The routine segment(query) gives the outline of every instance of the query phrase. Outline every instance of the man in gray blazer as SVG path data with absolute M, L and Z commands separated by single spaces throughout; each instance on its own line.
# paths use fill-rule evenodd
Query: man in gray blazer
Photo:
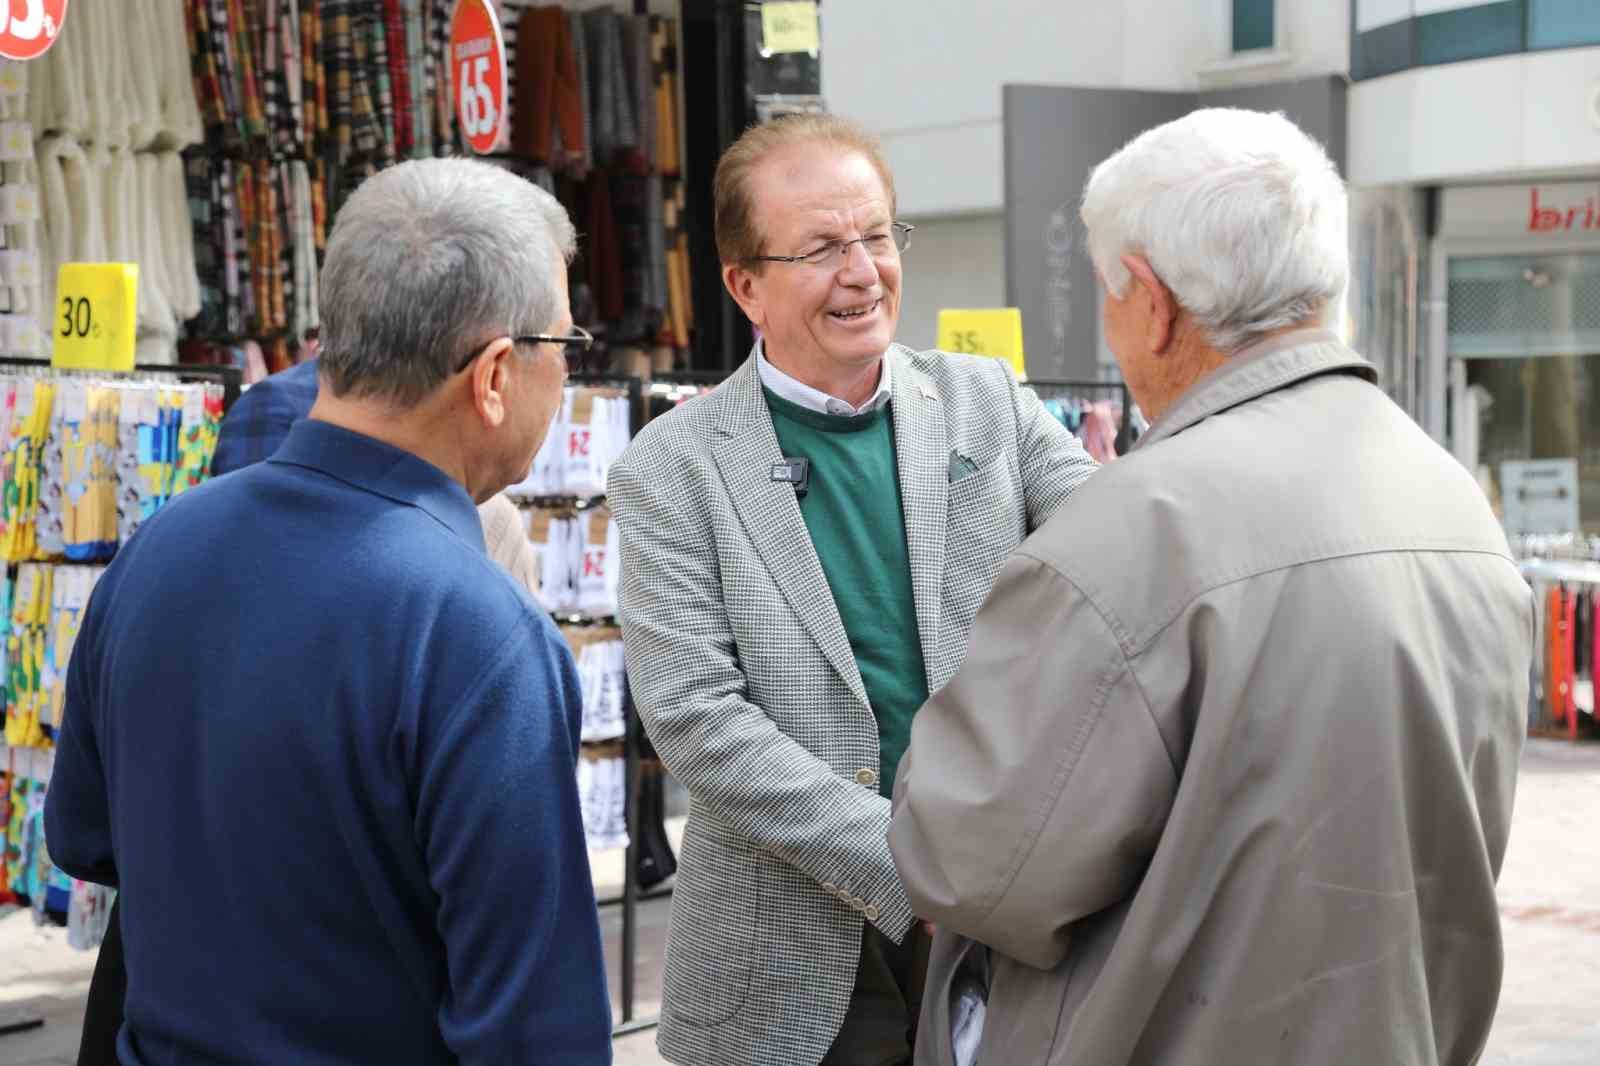
M 716 230 L 725 284 L 762 335 L 748 362 L 716 391 L 650 424 L 612 470 L 608 492 L 622 531 L 621 615 L 633 694 L 654 745 L 692 797 L 673 908 L 658 1045 L 669 1060 L 693 1066 L 889 1066 L 910 1060 L 928 938 L 902 888 L 886 842 L 894 766 L 907 741 L 912 713 L 961 665 L 974 615 L 1003 559 L 1095 469 L 1082 447 L 998 361 L 894 345 L 907 227 L 894 221 L 894 182 L 874 140 L 838 117 L 801 115 L 748 131 L 721 159 L 716 178 Z
M 1094 171 L 1082 204 L 1090 251 L 1105 288 L 1105 334 L 1142 409 L 1155 420 L 1136 448 L 1087 485 L 1007 562 L 978 618 L 966 665 L 919 713 L 897 785 L 890 846 L 912 901 L 938 923 L 916 1060 L 922 1066 L 1202 1066 L 1237 1064 L 1468 1066 L 1479 1059 L 1495 1009 L 1503 960 L 1494 882 L 1506 848 L 1528 691 L 1533 600 L 1475 480 L 1376 387 L 1374 368 L 1328 330 L 1348 278 L 1346 190 L 1323 150 L 1280 115 L 1209 109 L 1145 133 Z

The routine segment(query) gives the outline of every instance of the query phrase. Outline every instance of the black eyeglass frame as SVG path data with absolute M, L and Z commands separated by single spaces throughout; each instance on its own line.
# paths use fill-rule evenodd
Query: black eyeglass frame
M 557 336 L 542 334 L 508 336 L 514 345 L 546 343 L 562 345 L 569 373 L 579 374 L 585 371 L 585 357 L 592 348 L 595 340 L 594 336 L 580 326 L 573 325 L 573 335 Z M 487 347 L 500 338 L 495 338 L 475 348 L 456 366 L 452 374 L 458 374 L 468 369 Z
M 836 240 L 826 242 L 806 253 L 792 256 L 758 255 L 749 257 L 747 262 L 770 262 L 789 263 L 804 262 L 809 265 L 820 266 L 827 264 L 834 253 L 839 253 L 841 264 L 848 258 L 848 249 L 854 244 L 862 244 L 879 236 L 875 234 L 848 241 Z M 915 229 L 915 225 L 893 220 L 890 224 L 892 238 L 897 254 L 905 252 L 910 247 L 910 235 Z

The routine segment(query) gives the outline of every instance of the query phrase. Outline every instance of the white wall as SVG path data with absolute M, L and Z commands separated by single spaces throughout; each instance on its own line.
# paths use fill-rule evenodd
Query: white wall
M 1600 156 L 1600 47 L 1523 54 L 1417 69 L 1352 85 L 1349 100 L 1349 145 L 1351 180 L 1360 185 L 1425 183 L 1535 174 L 1592 173 Z
M 917 350 L 936 346 L 938 310 L 946 308 L 1003 306 L 1005 301 L 1004 220 L 1000 213 L 982 215 L 908 218 L 916 227 L 909 250 L 905 253 L 902 304 L 897 340 Z
M 1279 39 L 1287 56 L 1275 64 L 1230 66 L 1230 0 L 990 0 L 832 0 L 823 4 L 823 87 L 830 109 L 863 122 L 883 139 L 899 185 L 902 212 L 910 218 L 1003 210 L 1001 88 L 1006 82 L 1181 90 L 1302 77 L 1348 70 L 1349 0 L 1279 0 Z

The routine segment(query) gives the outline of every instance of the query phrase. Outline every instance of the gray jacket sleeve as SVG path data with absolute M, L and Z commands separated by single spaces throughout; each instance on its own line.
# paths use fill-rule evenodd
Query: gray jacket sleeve
M 897 778 L 889 842 L 915 913 L 1032 966 L 1049 970 L 1066 957 L 1070 924 L 1131 894 L 1156 846 L 1176 795 L 1177 773 L 1121 646 L 1095 607 L 1055 570 L 1019 552 L 1009 559 L 976 621 L 968 656 L 958 675 L 919 711 Z
M 636 451 L 612 467 L 607 496 L 620 527 L 622 560 L 620 609 L 630 684 L 640 716 L 663 761 L 700 804 L 724 826 L 822 884 L 848 885 L 878 906 L 877 926 L 899 942 L 914 919 L 887 848 L 890 802 L 877 792 L 837 775 L 827 763 L 779 730 L 763 709 L 750 702 L 736 644 L 727 616 L 716 554 L 716 535 L 706 505 L 710 487 L 696 483 L 694 459 L 682 455 L 651 463 L 649 477 L 635 469 Z

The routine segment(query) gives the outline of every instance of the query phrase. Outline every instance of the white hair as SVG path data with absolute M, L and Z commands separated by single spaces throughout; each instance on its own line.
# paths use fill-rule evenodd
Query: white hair
M 1347 198 L 1343 181 L 1321 146 L 1282 115 L 1235 109 L 1203 109 L 1143 133 L 1094 169 L 1085 190 L 1081 214 L 1087 229 L 1089 254 L 1109 291 L 1121 300 L 1131 277 L 1121 256 L 1141 255 L 1219 351 L 1231 353 L 1274 330 L 1311 321 L 1323 322 L 1338 309 L 1349 277 Z

